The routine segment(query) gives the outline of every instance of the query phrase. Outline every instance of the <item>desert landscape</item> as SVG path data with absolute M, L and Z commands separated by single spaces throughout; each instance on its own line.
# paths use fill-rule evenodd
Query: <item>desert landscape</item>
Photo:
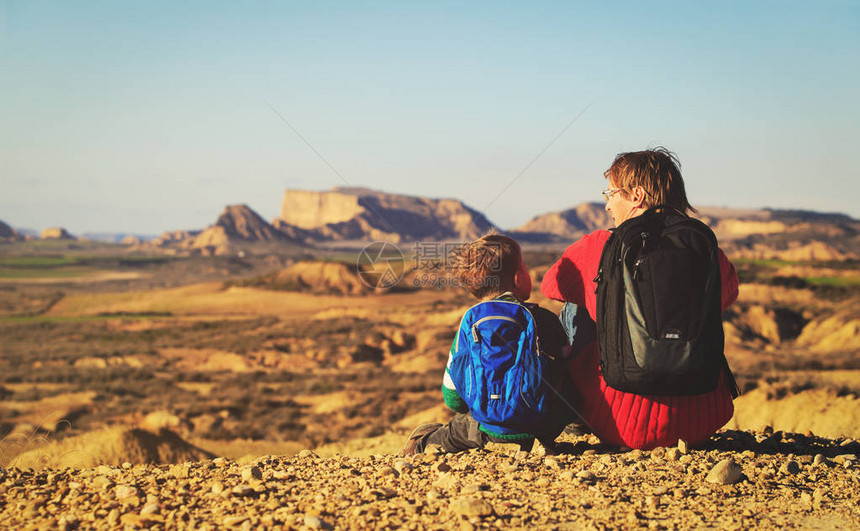
M 549 456 L 539 447 L 529 455 L 501 445 L 461 455 L 394 456 L 414 425 L 450 418 L 441 400 L 441 376 L 457 323 L 472 299 L 463 291 L 449 286 L 444 268 L 446 250 L 493 227 L 482 214 L 456 200 L 401 196 L 364 189 L 342 188 L 328 192 L 286 191 L 280 216 L 269 223 L 246 205 L 227 206 L 212 226 L 198 231 L 175 231 L 147 241 L 130 235 L 117 244 L 75 237 L 60 227 L 29 237 L 0 222 L 0 525 L 7 527 L 287 528 L 398 527 L 421 528 L 797 528 L 844 529 L 860 527 L 860 357 L 860 222 L 845 215 L 797 211 L 700 208 L 699 216 L 713 227 L 741 278 L 739 301 L 724 315 L 727 355 L 742 390 L 733 420 L 705 446 L 640 451 L 608 447 L 587 433 L 565 432 L 565 452 Z M 522 241 L 535 288 L 531 299 L 557 312 L 561 304 L 544 299 L 538 289 L 542 275 L 570 241 L 611 223 L 600 204 L 584 203 L 565 211 L 545 214 L 508 233 Z

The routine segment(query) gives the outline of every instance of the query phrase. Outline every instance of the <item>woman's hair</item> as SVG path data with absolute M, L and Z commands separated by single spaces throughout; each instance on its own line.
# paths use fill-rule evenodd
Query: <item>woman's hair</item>
M 472 242 L 464 244 L 453 252 L 449 264 L 450 269 L 459 284 L 477 298 L 481 299 L 491 295 L 499 294 L 514 286 L 514 277 L 519 268 L 521 253 L 520 245 L 513 239 L 492 231 Z
M 646 191 L 645 206 L 650 207 L 663 205 L 672 207 L 684 213 L 696 212 L 687 199 L 685 188 L 680 169 L 680 164 L 675 154 L 663 147 L 658 147 L 644 151 L 621 153 L 617 155 L 610 167 L 604 174 L 612 185 L 621 189 L 626 193 L 638 186 Z

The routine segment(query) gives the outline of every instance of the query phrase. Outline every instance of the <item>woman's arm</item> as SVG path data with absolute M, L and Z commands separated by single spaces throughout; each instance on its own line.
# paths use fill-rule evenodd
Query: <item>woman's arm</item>
M 724 311 L 737 300 L 739 292 L 739 282 L 737 273 L 733 265 L 722 250 L 718 249 L 719 264 L 721 277 L 721 296 L 722 310 Z
M 564 252 L 562 256 L 546 273 L 541 284 L 541 290 L 544 295 L 551 299 L 574 303 L 578 305 L 585 305 L 593 316 L 595 308 L 591 307 L 595 302 L 593 294 L 595 286 L 593 280 L 597 273 L 601 253 L 604 245 L 610 234 L 608 231 L 596 231 L 571 244 Z

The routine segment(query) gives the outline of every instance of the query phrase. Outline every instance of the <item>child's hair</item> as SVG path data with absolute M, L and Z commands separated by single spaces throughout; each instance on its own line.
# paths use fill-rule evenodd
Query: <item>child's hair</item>
M 451 255 L 450 268 L 458 282 L 476 298 L 482 299 L 488 296 L 499 294 L 513 287 L 515 275 L 518 269 L 521 256 L 521 250 L 519 244 L 511 238 L 492 231 L 472 242 L 467 243 L 456 249 Z

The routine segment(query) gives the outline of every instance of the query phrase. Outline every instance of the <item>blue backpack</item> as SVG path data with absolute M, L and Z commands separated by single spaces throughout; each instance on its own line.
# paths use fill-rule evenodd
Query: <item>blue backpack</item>
M 528 305 L 510 301 L 494 300 L 479 303 L 467 310 L 459 326 L 449 373 L 459 394 L 468 406 L 473 418 L 493 431 L 502 434 L 533 433 L 545 417 L 551 391 L 546 379 L 549 360 L 541 354 L 535 319 Z

